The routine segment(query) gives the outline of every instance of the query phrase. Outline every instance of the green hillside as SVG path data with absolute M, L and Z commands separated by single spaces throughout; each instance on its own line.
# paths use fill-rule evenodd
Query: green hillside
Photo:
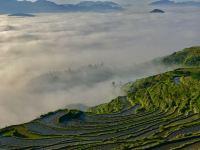
M 115 99 L 109 103 L 100 105 L 89 109 L 89 111 L 99 114 L 118 112 L 136 105 L 142 106 L 137 110 L 143 110 L 152 111 L 156 109 L 161 109 L 159 110 L 165 111 L 171 109 L 177 108 L 178 112 L 183 113 L 196 112 L 200 112 L 200 89 L 199 91 L 200 83 L 200 68 L 196 67 L 194 68 L 184 68 L 153 76 L 143 79 L 138 80 L 134 82 L 124 85 L 124 89 L 126 89 L 127 96 L 123 97 L 123 101 L 119 98 Z
M 131 101 L 128 101 L 127 96 L 120 96 L 110 102 L 108 103 L 102 104 L 98 106 L 93 107 L 88 109 L 89 112 L 92 112 L 96 114 L 109 114 L 113 113 L 120 112 L 123 110 L 125 110 L 133 106 L 131 103 Z
M 141 79 L 125 84 L 123 88 L 125 92 L 124 96 L 120 96 L 108 103 L 91 108 L 86 112 L 75 110 L 60 110 L 43 115 L 39 118 L 27 123 L 19 125 L 7 127 L 0 130 L 0 149 L 13 150 L 31 150 L 35 149 L 42 150 L 145 150 L 195 150 L 200 144 L 200 74 L 199 55 L 200 49 L 193 47 L 166 57 L 162 59 L 167 65 L 174 64 L 184 66 L 184 67 L 160 74 Z
M 200 66 L 200 47 L 190 47 L 178 52 L 176 52 L 171 55 L 164 57 L 155 62 L 157 63 L 164 64 L 168 66 L 175 65 L 188 68 L 189 69 L 177 69 L 177 70 L 158 75 L 143 79 L 137 80 L 136 82 L 132 82 L 125 84 L 122 88 L 125 92 L 127 96 L 125 97 L 119 97 L 106 104 L 102 104 L 98 106 L 89 109 L 89 111 L 99 114 L 118 112 L 130 107 L 138 104 L 141 106 L 140 109 L 150 110 L 158 108 L 164 110 L 174 107 L 178 107 L 178 110 L 182 113 L 186 113 L 190 111 L 199 112 L 199 108 L 196 101 L 199 97 L 198 87 L 200 87 L 198 77 L 199 79 L 199 70 L 198 66 Z M 193 101 L 187 101 L 192 97 Z
M 131 84 L 129 84 L 129 89 L 127 92 L 128 97 L 129 101 L 132 101 L 132 104 L 138 104 L 142 106 L 145 110 L 154 110 L 158 108 L 163 111 L 170 109 L 173 109 L 177 107 L 177 108 L 180 113 L 199 112 L 200 112 L 200 104 L 199 106 L 200 98 L 199 88 L 200 86 L 200 68 L 190 68 L 186 69 L 177 69 L 173 71 L 158 75 L 139 80 Z
M 194 47 L 187 48 L 181 51 L 173 53 L 173 54 L 163 58 L 162 59 L 161 61 L 166 65 L 175 65 L 192 66 L 200 66 L 200 47 L 198 46 Z

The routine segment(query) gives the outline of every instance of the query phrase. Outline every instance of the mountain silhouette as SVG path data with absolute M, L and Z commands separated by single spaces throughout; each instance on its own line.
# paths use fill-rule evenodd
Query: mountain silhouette
M 161 0 L 153 2 L 152 1 L 151 5 L 156 5 L 171 6 L 195 6 L 200 7 L 200 2 L 194 1 L 181 2 L 177 2 L 170 0 Z
M 119 4 L 112 2 L 99 2 L 101 1 L 95 2 L 89 1 L 85 1 L 75 4 L 64 4 L 60 5 L 53 2 L 51 2 L 47 0 L 38 0 L 34 2 L 28 1 L 7 0 L 0 0 L 0 13 L 7 13 L 11 14 L 16 13 L 32 13 L 51 12 L 65 12 L 92 11 L 104 11 L 102 12 L 109 11 L 113 11 L 122 10 L 122 8 Z

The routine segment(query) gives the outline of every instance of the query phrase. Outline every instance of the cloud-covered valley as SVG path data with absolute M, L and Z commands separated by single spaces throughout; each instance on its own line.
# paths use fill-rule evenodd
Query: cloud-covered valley
M 9 17 L 6 15 L 0 15 L 0 84 L 1 82 L 0 91 L 0 123 L 1 127 L 12 124 L 28 121 L 44 113 L 65 107 L 67 104 L 80 103 L 91 106 L 106 102 L 118 95 L 122 94 L 119 89 L 120 85 L 126 82 L 148 75 L 159 72 L 163 70 L 162 66 L 151 68 L 138 69 L 137 64 L 145 62 L 157 57 L 169 54 L 182 48 L 199 44 L 200 34 L 199 22 L 200 11 L 195 9 L 168 10 L 166 14 L 152 14 L 148 13 L 151 8 L 145 8 L 144 10 L 130 10 L 112 13 L 75 13 L 41 14 L 36 14 L 36 17 Z

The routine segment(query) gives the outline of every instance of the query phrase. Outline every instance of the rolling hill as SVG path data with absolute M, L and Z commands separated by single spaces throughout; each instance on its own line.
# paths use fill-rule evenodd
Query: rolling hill
M 4 149 L 15 150 L 19 149 L 28 150 L 36 149 L 55 150 L 103 150 L 135 150 L 139 149 L 158 150 L 193 150 L 200 145 L 200 70 L 199 59 L 200 47 L 192 47 L 159 59 L 159 63 L 163 63 L 166 65 L 178 65 L 177 69 L 131 82 L 124 85 L 123 89 L 125 92 L 124 96 L 120 96 L 108 103 L 90 108 L 86 111 L 63 109 L 43 115 L 32 121 L 24 124 L 7 127 L 0 130 L 0 148 Z
M 200 66 L 200 47 L 189 47 L 191 48 L 187 48 L 182 51 L 176 52 L 171 55 L 165 57 L 161 60 L 163 64 L 168 65 L 180 65 L 184 67 L 184 66 L 188 67 L 186 66 Z

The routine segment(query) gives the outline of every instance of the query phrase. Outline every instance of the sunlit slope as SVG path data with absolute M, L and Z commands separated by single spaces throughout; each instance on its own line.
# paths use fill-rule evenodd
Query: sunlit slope
M 160 61 L 166 65 L 174 65 L 191 66 L 200 66 L 200 46 L 195 46 L 197 47 L 193 47 L 187 48 L 181 51 L 173 53 L 173 54 L 168 56 L 161 59 L 162 60 Z
M 138 80 L 134 82 L 130 82 L 123 87 L 128 96 L 126 96 L 117 98 L 109 103 L 100 105 L 89 109 L 89 111 L 99 114 L 118 112 L 123 111 L 121 110 L 127 109 L 133 106 L 141 106 L 136 110 L 146 110 L 148 111 L 158 109 L 165 111 L 169 109 L 173 109 L 177 108 L 179 113 L 200 112 L 200 70 L 199 66 L 194 68 L 185 68 L 179 69 L 161 74 Z
M 184 67 L 189 69 L 180 69 L 162 74 L 138 80 L 135 82 L 131 82 L 126 84 L 122 88 L 127 96 L 123 97 L 119 97 L 106 104 L 102 104 L 98 106 L 89 109 L 89 111 L 97 113 L 97 114 L 118 112 L 131 107 L 137 104 L 142 105 L 141 109 L 149 110 L 151 109 L 160 108 L 161 110 L 165 110 L 172 107 L 178 107 L 180 112 L 185 112 L 191 111 L 195 112 L 199 111 L 198 105 L 195 99 L 199 99 L 199 93 L 197 89 L 199 88 L 199 80 L 197 79 L 199 76 L 199 72 L 200 62 L 200 47 L 190 47 L 178 52 L 176 52 L 171 55 L 161 58 L 152 61 L 156 64 L 163 64 L 168 67 L 171 66 Z M 193 100 L 189 102 L 188 99 L 192 98 Z M 190 85 L 193 84 L 193 86 Z
M 139 80 L 133 83 L 129 83 L 128 85 L 129 87 L 127 93 L 129 101 L 133 104 L 138 104 L 142 106 L 142 109 L 149 110 L 153 110 L 158 108 L 163 111 L 167 110 L 168 109 L 177 108 L 178 112 L 182 113 L 195 112 L 200 112 L 200 107 L 199 103 L 200 99 L 200 89 L 199 91 L 200 85 L 200 69 L 198 68 L 190 68 L 186 69 L 177 69 L 173 71 L 158 75 Z

